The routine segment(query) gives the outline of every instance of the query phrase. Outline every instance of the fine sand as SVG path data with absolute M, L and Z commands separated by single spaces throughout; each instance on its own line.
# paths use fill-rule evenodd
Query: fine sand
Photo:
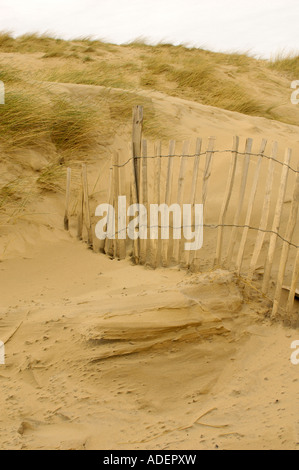
M 4 261 L 0 266 L 1 302 L 0 336 L 6 342 L 6 366 L 0 370 L 1 402 L 0 433 L 2 449 L 201 449 L 294 448 L 298 447 L 298 369 L 290 363 L 291 342 L 299 338 L 297 333 L 280 325 L 272 325 L 264 317 L 267 310 L 262 301 L 245 299 L 232 274 L 223 271 L 202 275 L 187 275 L 184 271 L 160 269 L 154 272 L 125 262 L 110 261 L 105 255 L 94 254 L 77 241 L 61 240 L 54 243 L 45 243 L 35 255 Z

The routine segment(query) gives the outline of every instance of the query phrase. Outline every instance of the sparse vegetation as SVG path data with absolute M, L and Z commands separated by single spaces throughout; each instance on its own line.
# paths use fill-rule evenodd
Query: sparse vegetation
M 14 39 L 9 32 L 2 32 L 0 36 L 0 52 L 44 53 L 40 59 L 51 59 L 48 67 L 42 66 L 36 74 L 37 79 L 57 82 L 93 85 L 131 90 L 138 88 L 152 88 L 173 95 L 238 112 L 291 122 L 290 118 L 269 111 L 274 103 L 264 103 L 257 99 L 252 92 L 242 85 L 242 76 L 250 77 L 250 73 L 257 86 L 265 86 L 261 77 L 263 71 L 271 71 L 280 73 L 289 78 L 299 78 L 299 59 L 297 55 L 281 56 L 270 62 L 258 60 L 245 53 L 234 52 L 230 54 L 210 52 L 200 48 L 191 48 L 162 43 L 151 47 L 145 38 L 139 38 L 123 46 L 118 46 L 89 38 L 79 38 L 68 41 L 45 35 L 28 34 Z M 62 67 L 55 64 L 55 59 L 65 60 L 68 66 Z M 132 55 L 127 61 L 127 52 Z M 268 80 L 274 82 L 275 75 Z M 255 70 L 255 75 L 250 71 Z
M 13 152 L 17 149 L 33 148 L 46 150 L 51 149 L 50 163 L 36 175 L 29 185 L 25 175 L 0 183 L 0 211 L 6 211 L 11 207 L 22 207 L 30 192 L 28 188 L 32 183 L 36 191 L 58 191 L 60 186 L 59 182 L 64 170 L 64 163 L 87 158 L 91 148 L 100 154 L 121 125 L 130 128 L 132 105 L 141 104 L 145 109 L 144 129 L 146 137 L 165 140 L 171 137 L 164 119 L 154 107 L 151 98 L 136 93 L 137 89 L 156 90 L 174 96 L 245 114 L 275 119 L 297 124 L 294 120 L 294 106 L 289 114 L 287 109 L 275 106 L 271 92 L 281 93 L 282 104 L 289 100 L 289 79 L 299 79 L 299 55 L 281 56 L 270 62 L 255 59 L 249 55 L 236 52 L 231 54 L 215 53 L 206 50 L 168 44 L 148 45 L 143 37 L 121 47 L 90 38 L 80 38 L 68 41 L 46 35 L 30 34 L 15 38 L 8 32 L 1 32 L 0 37 L 0 79 L 6 84 L 6 104 L 0 108 L 0 146 L 2 155 L 17 163 Z M 53 87 L 50 82 L 65 84 L 93 85 L 104 87 L 95 89 L 88 100 L 80 87 L 74 92 L 66 93 L 65 88 Z M 34 59 L 34 68 L 6 58 L 6 53 L 13 52 L 28 54 Z M 263 91 L 269 86 L 268 97 Z
M 286 74 L 292 79 L 298 79 L 299 75 L 299 53 L 291 55 L 289 54 L 282 54 L 276 57 L 275 59 L 270 62 L 270 68 Z
M 50 119 L 48 110 L 38 95 L 23 91 L 7 91 L 5 98 L 6 105 L 0 107 L 0 143 L 3 149 L 8 149 L 24 147 L 32 145 L 36 147 L 47 135 Z
M 38 188 L 44 192 L 58 192 L 62 191 L 65 175 L 64 167 L 59 164 L 54 163 L 49 165 L 44 169 L 42 171 L 40 175 L 36 181 Z

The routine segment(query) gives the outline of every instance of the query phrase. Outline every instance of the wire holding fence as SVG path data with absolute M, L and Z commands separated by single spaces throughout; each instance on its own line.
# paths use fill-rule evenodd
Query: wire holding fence
M 286 309 L 290 316 L 293 308 L 292 293 L 297 288 L 299 251 L 298 238 L 298 202 L 299 168 L 297 156 L 292 155 L 291 149 L 286 149 L 285 158 L 281 161 L 278 157 L 278 144 L 274 141 L 271 151 L 267 151 L 268 142 L 263 138 L 258 152 L 253 152 L 254 144 L 251 138 L 246 140 L 244 151 L 240 147 L 240 137 L 234 137 L 232 147 L 227 149 L 216 148 L 215 138 L 210 138 L 206 143 L 199 137 L 195 144 L 195 151 L 190 151 L 190 141 L 184 141 L 182 145 L 172 140 L 169 144 L 167 152 L 163 151 L 161 142 L 152 143 L 142 139 L 141 124 L 143 115 L 139 109 L 132 123 L 140 127 L 133 133 L 133 143 L 129 145 L 129 155 L 122 154 L 123 162 L 116 151 L 110 162 L 110 183 L 107 201 L 116 211 L 108 214 L 107 225 L 111 222 L 110 217 L 115 216 L 115 236 L 102 241 L 100 249 L 112 258 L 122 259 L 130 255 L 136 264 L 148 265 L 153 268 L 160 267 L 179 266 L 196 272 L 211 269 L 224 268 L 235 272 L 250 284 L 264 265 L 262 292 L 264 296 L 272 296 L 275 301 L 272 314 L 276 318 L 282 311 L 281 292 L 286 274 L 291 291 Z M 181 220 L 171 220 L 171 214 L 166 223 L 151 224 L 149 214 L 151 204 L 179 205 L 182 209 L 188 203 L 194 210 L 195 204 L 204 204 L 204 245 L 201 250 L 187 253 L 184 249 L 186 241 L 183 229 L 197 230 L 193 212 L 189 224 L 181 215 Z M 123 228 L 118 230 L 117 202 L 119 196 L 127 196 L 127 208 L 133 204 L 143 204 L 146 211 L 139 215 L 136 231 L 146 233 L 146 237 L 123 240 Z M 170 231 L 169 239 L 162 238 L 162 233 L 165 229 Z M 153 240 L 150 232 L 155 228 L 159 236 Z M 85 202 L 77 207 L 86 207 L 86 189 L 82 197 Z M 137 216 L 131 213 L 129 223 Z M 279 287 L 273 292 L 273 282 Z M 285 203 L 287 193 L 290 203 Z

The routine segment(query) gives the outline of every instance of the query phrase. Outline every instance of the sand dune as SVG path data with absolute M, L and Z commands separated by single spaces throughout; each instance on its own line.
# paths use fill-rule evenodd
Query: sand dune
M 88 250 L 85 244 L 76 240 L 76 220 L 71 219 L 70 234 L 63 231 L 64 194 L 43 192 L 32 198 L 23 213 L 11 220 L 1 213 L 0 240 L 0 340 L 5 341 L 6 364 L 0 367 L 0 449 L 297 449 L 299 444 L 298 405 L 298 368 L 290 363 L 291 343 L 298 338 L 298 330 L 288 328 L 279 323 L 274 324 L 268 319 L 271 306 L 258 292 L 245 285 L 233 274 L 224 270 L 192 274 L 177 268 L 153 270 L 132 264 L 129 259 L 120 262 Z M 270 149 L 274 139 L 279 141 L 279 159 L 282 160 L 286 146 L 294 149 L 292 165 L 296 166 L 299 150 L 298 127 L 259 117 L 248 116 L 197 103 L 156 91 L 139 90 L 140 97 L 149 98 L 179 142 L 188 137 L 194 146 L 196 137 L 201 136 L 206 144 L 208 137 L 214 135 L 220 149 L 231 149 L 233 135 L 239 134 L 243 147 L 247 137 L 254 137 L 254 150 L 258 150 L 262 138 L 268 139 Z M 130 138 L 130 123 L 120 126 L 105 147 L 94 147 L 88 157 L 88 170 L 91 187 L 101 177 L 92 198 L 92 207 L 107 200 L 109 162 L 113 150 L 119 150 L 123 161 L 127 158 L 127 143 Z M 26 149 L 22 152 L 23 163 L 14 164 L 10 158 L 0 162 L 1 174 L 8 178 L 26 171 L 31 178 L 50 157 L 46 151 Z M 208 201 L 208 222 L 217 222 L 229 161 L 228 154 L 217 156 L 211 183 L 211 197 Z M 49 83 L 53 94 L 66 93 L 72 98 L 97 100 L 102 87 L 88 85 Z M 202 262 L 204 267 L 215 254 L 214 233 L 207 236 Z M 290 202 L 293 174 L 284 200 L 286 205 Z M 258 209 L 262 203 L 261 196 L 256 203 L 255 221 L 259 222 Z M 12 53 L 11 59 L 17 63 L 21 58 Z M 37 66 L 36 58 L 31 56 L 32 67 Z M 253 241 L 250 237 L 248 260 Z M 280 174 L 277 169 L 275 176 L 277 182 Z M 290 279 L 290 266 L 285 278 Z M 284 215 L 282 227 L 288 222 Z

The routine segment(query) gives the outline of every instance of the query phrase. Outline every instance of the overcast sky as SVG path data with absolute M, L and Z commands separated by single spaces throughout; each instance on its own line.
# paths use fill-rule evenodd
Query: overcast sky
M 194 46 L 199 46 L 218 51 L 251 51 L 259 56 L 268 57 L 283 50 L 290 51 L 299 50 L 299 0 L 123 0 L 0 0 L 0 30 L 9 30 L 18 35 L 28 32 L 49 32 L 66 39 L 83 36 L 91 36 L 117 43 L 123 43 L 141 36 L 148 38 L 150 42 L 167 41 L 175 44 L 184 43 Z

